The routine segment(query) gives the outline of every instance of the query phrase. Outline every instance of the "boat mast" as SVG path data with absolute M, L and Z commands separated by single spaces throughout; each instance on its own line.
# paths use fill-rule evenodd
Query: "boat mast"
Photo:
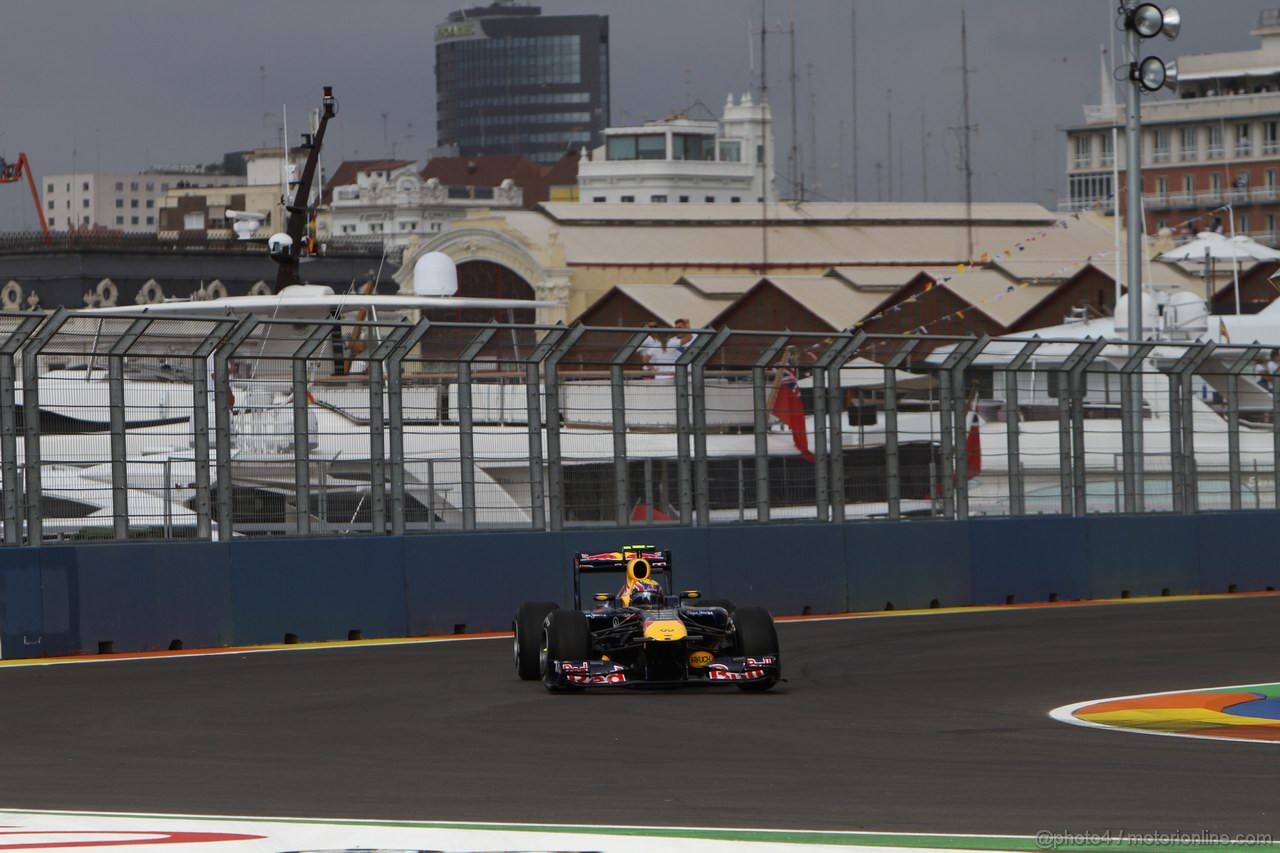
M 278 259 L 280 264 L 276 281 L 276 293 L 280 292 L 283 287 L 299 283 L 298 270 L 298 260 L 304 234 L 307 228 L 310 203 L 311 188 L 317 169 L 324 136 L 329 119 L 336 115 L 336 99 L 332 92 L 332 87 L 325 86 L 320 121 L 314 137 L 304 133 L 304 147 L 309 148 L 308 158 L 294 196 L 293 204 L 286 206 L 289 216 L 286 233 L 292 242 L 289 251 Z M 285 156 L 287 162 L 288 147 L 286 138 Z
M 792 191 L 796 200 L 803 202 L 805 194 L 799 159 L 798 135 L 797 86 L 798 77 L 795 64 L 795 25 L 793 20 L 789 29 L 790 53 L 791 130 L 792 139 L 790 152 Z
M 851 70 L 851 137 L 853 162 L 852 167 L 852 188 L 851 201 L 858 201 L 858 149 L 857 84 L 856 59 L 856 0 L 851 3 L 851 49 L 850 54 Z
M 767 190 L 769 182 L 767 145 L 769 141 L 769 134 L 765 133 L 764 110 L 767 103 L 767 47 L 766 0 L 761 0 L 761 19 L 760 42 L 761 47 L 760 84 L 761 150 L 760 164 L 761 174 L 761 229 L 762 249 L 761 276 L 767 275 L 768 263 L 768 194 Z
M 963 109 L 964 124 L 962 129 L 963 135 L 965 182 L 965 205 L 967 250 L 966 261 L 971 262 L 974 256 L 973 235 L 972 192 L 971 132 L 973 128 L 970 121 L 970 105 L 968 76 L 971 72 L 967 63 L 967 33 L 964 8 L 961 12 L 962 23 L 961 30 Z

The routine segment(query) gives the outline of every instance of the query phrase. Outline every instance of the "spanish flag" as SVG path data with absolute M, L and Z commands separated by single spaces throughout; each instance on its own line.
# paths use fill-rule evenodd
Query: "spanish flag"
M 1224 320 L 1220 318 L 1219 331 L 1221 342 L 1225 344 L 1230 344 L 1231 342 Z

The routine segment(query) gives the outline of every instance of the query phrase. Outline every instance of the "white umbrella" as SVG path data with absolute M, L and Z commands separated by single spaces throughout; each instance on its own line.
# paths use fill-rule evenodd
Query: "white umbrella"
M 882 388 L 885 384 L 883 365 L 865 358 L 855 358 L 844 364 L 839 372 L 840 387 L 845 388 Z M 918 374 L 900 370 L 893 371 L 897 389 L 929 389 L 935 384 L 932 376 L 928 374 Z M 813 386 L 812 376 L 797 380 L 797 387 L 809 388 Z
M 1250 260 L 1265 259 L 1261 254 L 1255 254 L 1255 249 L 1272 254 L 1266 257 L 1280 257 L 1280 253 L 1276 253 L 1243 235 L 1229 238 L 1222 234 L 1214 232 L 1201 232 L 1193 239 L 1158 256 L 1158 260 L 1167 261 L 1180 261 L 1203 262 L 1207 259 L 1216 260 Z
M 1280 255 L 1243 235 L 1229 237 L 1215 232 L 1201 232 L 1192 240 L 1158 256 L 1161 261 L 1185 261 L 1200 262 L 1209 265 L 1218 260 L 1229 260 L 1233 262 L 1233 277 L 1236 306 L 1236 314 L 1240 314 L 1239 284 L 1237 262 L 1243 260 L 1280 259 Z M 1211 295 L 1207 293 L 1206 298 L 1210 299 Z M 1273 253 L 1268 256 L 1261 253 Z
M 1227 240 L 1248 252 L 1251 258 L 1261 261 L 1271 261 L 1280 260 L 1280 251 L 1271 248 L 1255 241 L 1246 235 L 1235 235 Z

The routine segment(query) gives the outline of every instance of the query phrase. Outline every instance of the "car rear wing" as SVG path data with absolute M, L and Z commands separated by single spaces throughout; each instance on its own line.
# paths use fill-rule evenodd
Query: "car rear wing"
M 573 559 L 574 581 L 574 603 L 576 609 L 581 609 L 581 574 L 624 574 L 628 576 L 647 576 L 655 574 L 665 574 L 668 589 L 672 588 L 671 552 L 646 545 L 624 546 L 619 551 L 596 553 L 580 552 L 575 554 Z

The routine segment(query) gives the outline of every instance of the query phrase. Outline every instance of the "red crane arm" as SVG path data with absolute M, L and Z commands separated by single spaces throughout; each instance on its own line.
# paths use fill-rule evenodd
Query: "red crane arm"
M 16 162 L 10 164 L 6 163 L 0 171 L 0 183 L 11 183 L 21 181 L 24 176 L 26 177 L 41 226 L 47 244 L 52 245 L 52 240 L 46 219 L 41 206 L 38 192 L 26 154 L 20 153 Z

